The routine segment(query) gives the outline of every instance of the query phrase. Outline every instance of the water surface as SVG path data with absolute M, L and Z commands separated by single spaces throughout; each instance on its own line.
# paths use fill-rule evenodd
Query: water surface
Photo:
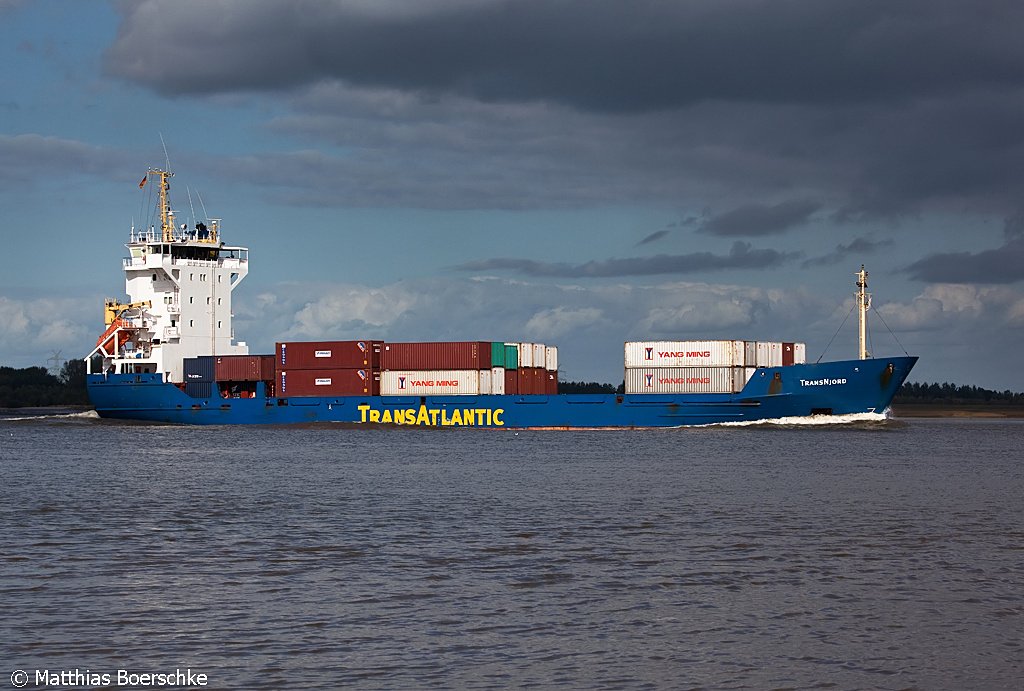
M 0 421 L 0 659 L 3 684 L 12 670 L 171 671 L 188 668 L 208 674 L 211 688 L 747 688 L 1018 689 L 1024 674 L 1024 483 L 1021 421 L 913 420 L 814 426 L 763 425 L 636 432 L 515 432 L 486 430 L 342 430 L 328 426 L 199 428 L 118 423 L 74 416 Z

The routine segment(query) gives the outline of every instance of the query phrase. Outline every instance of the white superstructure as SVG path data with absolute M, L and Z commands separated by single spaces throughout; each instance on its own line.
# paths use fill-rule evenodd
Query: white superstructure
M 151 169 L 139 187 L 151 180 L 159 185 L 160 229 L 132 230 L 127 246 L 130 255 L 123 260 L 128 303 L 107 299 L 105 306 L 107 329 L 88 358 L 88 371 L 93 372 L 93 358 L 102 356 L 102 371 L 123 374 L 162 374 L 165 381 L 183 383 L 182 360 L 202 355 L 244 355 L 249 353 L 246 344 L 234 342 L 232 323 L 232 292 L 248 273 L 248 248 L 225 245 L 220 239 L 220 224 L 218 218 L 178 228 L 168 198 L 170 172 Z

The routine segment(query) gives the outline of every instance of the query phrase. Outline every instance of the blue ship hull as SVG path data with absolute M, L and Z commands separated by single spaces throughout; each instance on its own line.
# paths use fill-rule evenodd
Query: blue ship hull
M 738 394 L 580 394 L 546 395 L 267 397 L 262 383 L 258 385 L 256 398 L 193 398 L 155 374 L 88 375 L 88 392 L 100 417 L 182 424 L 258 424 L 347 423 L 357 426 L 402 425 L 441 427 L 474 427 L 526 429 L 661 428 L 830 414 L 881 413 L 887 410 L 918 358 L 910 356 L 759 368 Z

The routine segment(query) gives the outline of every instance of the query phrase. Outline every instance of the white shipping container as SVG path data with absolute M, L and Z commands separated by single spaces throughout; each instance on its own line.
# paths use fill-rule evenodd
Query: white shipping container
M 782 366 L 782 342 L 758 342 L 757 344 L 757 359 L 755 363 L 757 367 L 778 367 Z
M 757 371 L 757 367 L 745 367 L 744 370 L 744 384 L 748 382 L 754 376 Z
M 625 393 L 630 394 L 657 393 L 662 394 L 693 393 L 733 393 L 741 390 L 746 381 L 746 369 L 742 367 L 702 367 L 668 368 L 657 367 L 655 368 L 630 368 L 625 370 Z
M 491 393 L 495 395 L 505 395 L 505 373 L 506 369 L 502 367 L 492 367 L 491 385 L 492 385 Z
M 490 395 L 493 393 L 492 388 L 492 369 L 487 369 L 485 370 L 480 370 L 479 375 L 479 393 L 482 395 Z
M 558 347 L 550 346 L 545 348 L 545 368 L 549 371 L 558 371 Z
M 533 357 L 534 351 L 532 343 L 518 343 L 518 368 L 526 368 L 533 367 Z
M 480 370 L 447 370 L 409 371 L 389 370 L 381 373 L 381 395 L 387 396 L 396 395 L 478 395 L 480 391 Z
M 744 359 L 744 365 L 748 367 L 756 367 L 757 363 L 757 341 L 745 341 L 744 344 L 745 348 Z
M 806 364 L 806 347 L 805 343 L 794 343 L 794 364 Z
M 546 368 L 546 346 L 543 344 L 533 344 L 533 367 L 542 368 Z
M 745 364 L 745 350 L 744 341 L 728 340 L 717 340 L 713 341 L 687 341 L 625 342 L 624 360 L 626 368 L 674 367 L 700 367 L 741 366 Z

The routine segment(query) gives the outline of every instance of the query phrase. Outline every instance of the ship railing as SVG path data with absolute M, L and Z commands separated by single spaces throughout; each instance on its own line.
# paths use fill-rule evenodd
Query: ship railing
M 130 243 L 157 242 L 157 236 L 155 228 L 150 228 L 145 230 L 133 228 L 130 235 Z

